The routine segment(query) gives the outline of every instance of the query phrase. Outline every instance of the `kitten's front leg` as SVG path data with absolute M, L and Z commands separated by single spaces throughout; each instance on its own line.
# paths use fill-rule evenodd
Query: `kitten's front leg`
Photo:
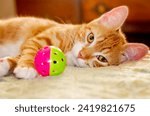
M 38 50 L 36 46 L 34 44 L 32 45 L 28 44 L 30 45 L 24 47 L 22 51 L 20 59 L 18 60 L 16 68 L 14 69 L 14 73 L 17 78 L 31 79 L 36 77 L 37 75 L 37 73 L 35 69 L 34 68 L 34 58 L 36 54 L 36 53 Z
M 36 77 L 37 75 L 38 77 L 38 74 L 34 67 L 34 59 L 36 54 L 39 49 L 49 44 L 46 42 L 49 41 L 44 39 L 44 38 L 35 37 L 33 38 L 32 38 L 28 40 L 27 41 L 23 47 L 22 49 L 21 56 L 17 63 L 17 67 L 15 68 L 14 73 L 17 78 L 32 79 Z
M 36 53 L 37 52 L 30 49 L 24 49 L 20 58 L 17 63 L 17 67 L 14 69 L 14 73 L 17 78 L 31 79 L 36 77 L 37 75 L 37 73 L 35 69 L 34 68 L 34 58 Z

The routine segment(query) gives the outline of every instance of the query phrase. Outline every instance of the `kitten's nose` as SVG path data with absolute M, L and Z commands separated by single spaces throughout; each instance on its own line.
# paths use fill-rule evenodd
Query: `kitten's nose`
M 82 58 L 84 58 L 81 51 L 78 53 L 78 58 L 84 59 Z

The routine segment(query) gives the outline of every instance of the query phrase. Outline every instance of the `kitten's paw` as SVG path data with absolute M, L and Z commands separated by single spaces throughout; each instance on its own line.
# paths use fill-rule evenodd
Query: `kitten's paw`
M 32 79 L 36 77 L 38 75 L 36 70 L 34 68 L 28 67 L 16 67 L 14 71 L 14 73 L 17 78 L 28 79 Z
M 10 67 L 9 63 L 8 63 L 7 59 L 3 58 L 1 59 L 0 60 L 0 77 L 7 75 L 9 71 Z

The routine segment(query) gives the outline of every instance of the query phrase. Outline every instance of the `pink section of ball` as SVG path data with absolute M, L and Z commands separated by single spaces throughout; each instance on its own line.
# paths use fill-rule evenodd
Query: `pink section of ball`
M 50 74 L 50 69 L 49 71 L 50 67 L 50 47 L 46 46 L 48 47 L 45 47 L 38 51 L 35 57 L 35 59 L 34 64 L 37 71 L 40 75 L 45 76 L 49 76 Z

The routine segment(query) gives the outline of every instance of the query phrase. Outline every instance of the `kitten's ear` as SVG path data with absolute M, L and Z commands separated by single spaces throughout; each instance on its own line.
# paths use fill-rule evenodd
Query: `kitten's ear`
M 104 26 L 105 27 L 111 29 L 119 29 L 125 21 L 128 15 L 128 7 L 126 6 L 119 6 L 121 7 L 117 7 L 108 12 L 104 14 L 99 18 L 91 22 L 97 23 Z
M 122 62 L 129 61 L 130 60 L 134 61 L 138 60 L 142 58 L 147 54 L 149 50 L 148 46 L 145 45 L 140 43 L 128 43 L 124 45 L 124 51 L 123 52 L 124 56 L 122 56 L 121 61 Z

